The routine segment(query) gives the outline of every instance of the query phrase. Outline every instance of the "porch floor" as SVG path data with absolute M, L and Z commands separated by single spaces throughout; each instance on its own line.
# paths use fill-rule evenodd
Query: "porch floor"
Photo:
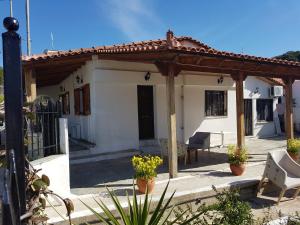
M 110 187 L 117 189 L 131 188 L 134 171 L 133 171 L 129 157 L 81 164 L 71 165 L 70 169 L 71 177 L 71 191 L 73 194 L 80 195 L 90 193 L 95 194 L 105 190 L 105 187 Z M 207 179 L 217 179 L 224 183 L 226 179 L 230 180 L 234 179 L 230 172 L 227 162 L 226 148 L 212 148 L 210 154 L 207 150 L 198 152 L 198 162 L 195 162 L 193 158 L 191 164 L 184 165 L 183 162 L 179 162 L 179 171 L 178 175 L 179 179 L 198 178 L 203 179 L 204 177 Z M 272 137 L 274 138 L 264 139 L 246 138 L 246 144 L 249 154 L 249 161 L 247 167 L 251 167 L 256 166 L 251 176 L 258 176 L 262 175 L 265 160 L 268 152 L 277 149 L 285 148 L 286 144 L 284 137 Z M 157 182 L 165 181 L 169 179 L 167 160 L 166 158 L 164 165 L 159 168 L 158 173 Z M 207 185 L 214 182 L 202 182 Z M 250 176 L 246 174 L 245 177 Z

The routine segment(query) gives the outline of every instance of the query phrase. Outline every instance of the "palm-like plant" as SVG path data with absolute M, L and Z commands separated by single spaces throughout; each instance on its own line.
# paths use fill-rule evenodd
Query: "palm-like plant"
M 129 196 L 127 194 L 128 204 L 128 211 L 122 207 L 118 198 L 113 191 L 108 190 L 110 197 L 113 202 L 116 209 L 118 215 L 114 215 L 102 201 L 95 200 L 98 205 L 103 211 L 103 215 L 97 212 L 92 208 L 83 202 L 82 203 L 100 220 L 98 221 L 108 225 L 122 225 L 120 224 L 129 225 L 157 225 L 170 224 L 168 225 L 174 224 L 180 220 L 184 215 L 187 211 L 183 212 L 173 220 L 169 221 L 172 211 L 173 213 L 174 205 L 168 213 L 167 211 L 170 207 L 170 203 L 175 193 L 174 191 L 170 198 L 163 204 L 167 189 L 169 184 L 168 183 L 158 202 L 152 212 L 150 210 L 152 204 L 151 203 L 148 192 L 146 193 L 142 204 L 141 198 L 138 202 L 136 191 L 133 185 L 133 198 L 131 203 Z M 198 214 L 180 224 L 184 225 L 188 224 L 193 220 L 199 216 Z

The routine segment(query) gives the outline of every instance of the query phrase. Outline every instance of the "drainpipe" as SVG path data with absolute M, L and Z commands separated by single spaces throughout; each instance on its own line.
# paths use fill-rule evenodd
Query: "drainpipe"
M 185 79 L 185 75 L 181 75 L 183 76 L 183 84 L 181 86 L 181 126 L 182 138 L 182 142 L 185 143 L 185 139 L 184 124 L 184 120 L 185 122 L 184 117 L 185 117 L 184 110 L 184 89 Z

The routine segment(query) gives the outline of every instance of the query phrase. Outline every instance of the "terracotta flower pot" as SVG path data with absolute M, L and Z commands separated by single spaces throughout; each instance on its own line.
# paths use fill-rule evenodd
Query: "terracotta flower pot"
M 244 172 L 246 167 L 245 164 L 241 164 L 237 165 L 233 164 L 230 164 L 230 168 L 233 175 L 238 176 L 242 175 Z
M 138 190 L 139 192 L 145 194 L 148 187 L 148 193 L 151 193 L 153 190 L 155 185 L 155 181 L 154 178 L 150 179 L 151 180 L 146 180 L 141 178 L 137 178 L 137 182 Z
M 294 153 L 288 152 L 288 153 L 292 159 L 296 161 L 296 163 L 299 159 L 299 154 L 298 153 Z

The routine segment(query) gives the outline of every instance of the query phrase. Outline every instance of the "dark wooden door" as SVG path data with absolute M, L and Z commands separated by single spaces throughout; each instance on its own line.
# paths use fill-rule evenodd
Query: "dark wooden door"
M 139 132 L 139 139 L 153 139 L 154 137 L 154 116 L 153 95 L 153 86 L 149 86 L 139 85 L 137 86 L 138 104 L 138 112 Z
M 250 136 L 253 135 L 253 129 L 252 122 L 253 124 L 252 109 L 252 99 L 244 99 L 244 118 L 245 130 L 245 134 L 246 136 Z

